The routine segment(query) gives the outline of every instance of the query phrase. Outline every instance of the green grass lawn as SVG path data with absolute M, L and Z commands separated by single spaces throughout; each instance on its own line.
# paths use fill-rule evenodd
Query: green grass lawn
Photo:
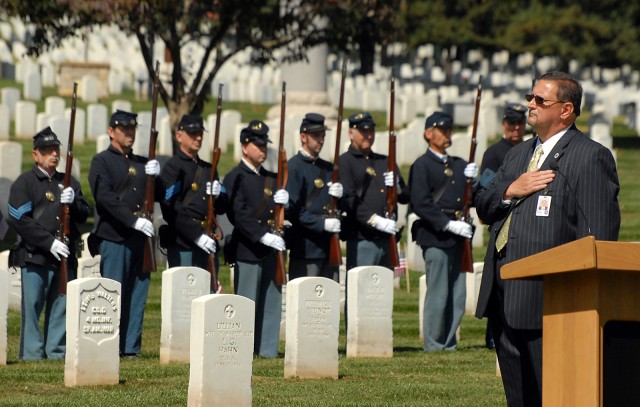
M 253 365 L 253 399 L 256 406 L 410 405 L 431 406 L 497 406 L 506 405 L 500 379 L 495 376 L 495 353 L 484 348 L 485 322 L 466 315 L 462 323 L 460 349 L 456 352 L 424 353 L 418 336 L 418 271 L 411 274 L 412 293 L 407 293 L 404 288 L 395 292 L 394 307 L 394 357 L 390 359 L 346 359 L 344 331 L 340 336 L 340 367 L 338 380 L 284 380 L 284 343 L 281 344 L 281 357 L 273 360 L 256 358 Z M 62 361 L 18 362 L 19 314 L 10 311 L 8 328 L 9 345 L 7 366 L 0 366 L 0 405 L 96 405 L 148 405 L 169 406 L 186 404 L 189 372 L 188 364 L 159 365 L 161 273 L 154 273 L 146 310 L 143 340 L 143 357 L 136 360 L 122 360 L 120 370 L 120 385 L 76 388 L 64 388 L 64 365 Z M 640 241 L 640 139 L 617 119 L 613 131 L 621 188 L 619 199 L 622 213 L 621 241 Z M 86 179 L 90 162 L 95 152 L 95 143 L 87 140 L 84 146 L 74 146 L 74 155 L 81 160 L 81 184 L 88 201 L 94 205 Z M 225 103 L 223 108 L 240 110 L 243 120 L 264 117 L 269 106 Z M 30 140 L 24 140 L 23 169 L 29 168 L 32 162 Z M 231 149 L 222 157 L 222 173 L 235 165 Z M 150 102 L 134 102 L 134 111 L 150 109 Z M 5 250 L 14 242 L 15 234 L 0 244 L 0 250 Z M 475 248 L 474 259 L 479 262 L 484 256 L 484 248 Z M 220 273 L 227 292 L 229 287 L 227 268 Z M 43 96 L 55 95 L 55 89 L 44 88 Z M 21 86 L 1 79 L 0 86 Z M 384 124 L 384 113 L 376 112 L 376 119 Z M 215 106 L 208 104 L 204 114 L 213 113 Z M 578 127 L 585 129 L 587 117 L 582 117 Z M 117 97 L 133 99 L 133 93 Z M 91 228 L 89 224 L 84 226 L 85 231 Z M 109 105 L 111 100 L 101 101 Z M 40 103 L 38 110 L 44 110 Z
M 410 405 L 431 406 L 496 406 L 505 405 L 501 382 L 495 374 L 495 352 L 483 348 L 485 323 L 466 315 L 462 325 L 460 349 L 456 352 L 424 353 L 419 337 L 418 312 L 418 272 L 411 274 L 412 293 L 407 293 L 403 280 L 402 289 L 395 291 L 394 308 L 394 356 L 390 359 L 363 358 L 355 359 L 345 357 L 345 337 L 342 329 L 339 342 L 339 380 L 314 380 L 284 379 L 284 343 L 281 343 L 280 356 L 276 359 L 255 358 L 253 364 L 253 399 L 256 406 Z M 18 362 L 19 313 L 9 312 L 9 341 L 8 366 L 0 366 L 0 405 L 46 405 L 93 406 L 122 405 L 169 406 L 186 404 L 189 378 L 189 364 L 159 365 L 160 319 L 160 297 L 161 273 L 155 273 L 152 278 L 151 288 L 146 310 L 143 338 L 143 357 L 136 360 L 120 360 L 120 384 L 111 386 L 98 386 L 75 388 L 64 388 L 64 363 L 60 361 Z M 221 274 L 224 286 L 228 292 L 228 270 L 225 266 Z

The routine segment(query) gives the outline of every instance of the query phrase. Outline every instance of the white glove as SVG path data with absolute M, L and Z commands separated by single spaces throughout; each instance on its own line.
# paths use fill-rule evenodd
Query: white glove
M 216 251 L 216 245 L 215 240 L 205 234 L 202 234 L 195 242 L 202 250 L 208 254 L 214 254 Z
M 374 222 L 374 227 L 378 230 L 392 235 L 397 233 L 398 229 L 397 227 L 397 223 L 395 220 L 376 215 Z
M 476 177 L 478 173 L 478 165 L 475 163 L 468 163 L 464 170 L 464 175 L 468 178 L 476 178 Z
M 389 187 L 393 187 L 394 185 L 394 172 L 390 172 L 392 171 L 388 172 L 385 172 L 383 173 L 385 186 Z
M 56 239 L 54 239 L 50 249 L 50 251 L 57 260 L 61 260 L 60 256 L 67 258 L 70 253 L 70 251 L 67 245 Z
M 289 201 L 289 196 L 288 192 L 284 189 L 281 189 L 276 191 L 273 197 L 275 203 L 277 204 L 288 205 Z
M 337 182 L 335 183 L 330 182 L 326 185 L 328 185 L 328 191 L 329 195 L 338 199 L 342 198 L 343 194 L 343 188 L 342 184 Z
M 75 195 L 75 193 L 72 187 L 68 187 L 64 189 L 63 189 L 60 196 L 60 202 L 65 205 L 73 203 Z
M 216 180 L 212 183 L 208 181 L 206 184 L 206 193 L 207 195 L 211 195 L 215 198 L 216 198 L 220 195 L 221 191 L 221 184 Z
M 151 223 L 148 219 L 142 218 L 138 218 L 135 223 L 133 227 L 137 230 L 140 231 L 146 235 L 146 236 L 151 237 L 154 235 L 154 228 L 152 222 Z
M 160 173 L 160 165 L 158 161 L 154 159 L 155 160 L 150 160 L 146 163 L 145 167 L 145 171 L 146 175 L 153 176 L 158 176 Z
M 341 230 L 341 224 L 339 219 L 333 218 L 328 218 L 324 220 L 324 230 L 330 233 L 339 233 Z
M 259 239 L 260 243 L 273 248 L 278 251 L 282 251 L 286 250 L 286 246 L 284 241 L 281 237 L 271 233 L 266 233 Z
M 472 227 L 467 222 L 451 220 L 445 226 L 444 230 L 463 237 L 468 239 L 472 238 L 473 234 Z

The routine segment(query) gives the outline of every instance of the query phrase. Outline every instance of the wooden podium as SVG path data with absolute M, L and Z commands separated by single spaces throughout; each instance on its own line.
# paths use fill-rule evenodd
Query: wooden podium
M 605 324 L 610 321 L 627 321 L 640 322 L 640 243 L 597 241 L 592 235 L 573 242 L 539 253 L 503 266 L 501 273 L 502 279 L 531 279 L 542 278 L 544 283 L 543 326 L 543 355 L 542 394 L 544 406 L 603 406 L 604 364 L 603 351 Z M 636 346 L 640 350 L 640 337 Z M 639 393 L 637 385 L 633 392 Z

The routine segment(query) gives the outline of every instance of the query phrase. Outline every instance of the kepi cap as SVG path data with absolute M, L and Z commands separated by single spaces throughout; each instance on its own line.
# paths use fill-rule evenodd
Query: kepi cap
M 369 112 L 363 112 L 357 113 L 352 115 L 348 117 L 349 123 L 349 127 L 359 129 L 368 129 L 375 128 L 376 124 L 373 118 Z
M 263 122 L 259 120 L 252 120 L 247 127 L 242 129 L 240 135 L 240 143 L 245 144 L 252 142 L 258 146 L 263 146 L 272 141 L 268 137 L 269 127 Z
M 130 126 L 137 126 L 136 117 L 137 119 L 137 114 L 124 111 L 118 109 L 111 115 L 109 125 L 110 127 L 123 126 L 125 127 Z
M 322 132 L 328 129 L 324 124 L 325 117 L 323 115 L 315 113 L 307 113 L 301 123 L 300 132 L 303 133 L 311 133 Z
M 46 128 L 37 133 L 33 138 L 33 143 L 34 149 L 44 148 L 51 146 L 60 146 L 61 142 L 58 139 L 56 134 L 52 131 L 50 127 L 46 127 Z
M 425 129 L 436 127 L 443 129 L 448 129 L 453 128 L 453 119 L 448 113 L 436 111 L 428 117 L 425 122 Z
M 514 103 L 508 105 L 505 107 L 503 120 L 512 123 L 520 123 L 526 121 L 526 116 L 527 108 L 520 104 Z
M 203 119 L 200 115 L 190 114 L 186 114 L 182 116 L 182 117 L 178 125 L 178 130 L 183 130 L 189 133 L 196 133 L 205 131 L 203 124 Z

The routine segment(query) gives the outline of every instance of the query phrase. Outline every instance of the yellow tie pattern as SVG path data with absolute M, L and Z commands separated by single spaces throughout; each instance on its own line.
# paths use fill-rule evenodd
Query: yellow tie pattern
M 496 239 L 496 248 L 499 253 L 506 245 L 508 240 L 508 235 L 512 212 L 508 216 L 505 222 L 500 230 Z M 527 168 L 527 173 L 537 168 L 539 160 L 543 153 L 542 145 L 540 143 L 536 148 Z M 519 202 L 522 198 L 517 201 Z

